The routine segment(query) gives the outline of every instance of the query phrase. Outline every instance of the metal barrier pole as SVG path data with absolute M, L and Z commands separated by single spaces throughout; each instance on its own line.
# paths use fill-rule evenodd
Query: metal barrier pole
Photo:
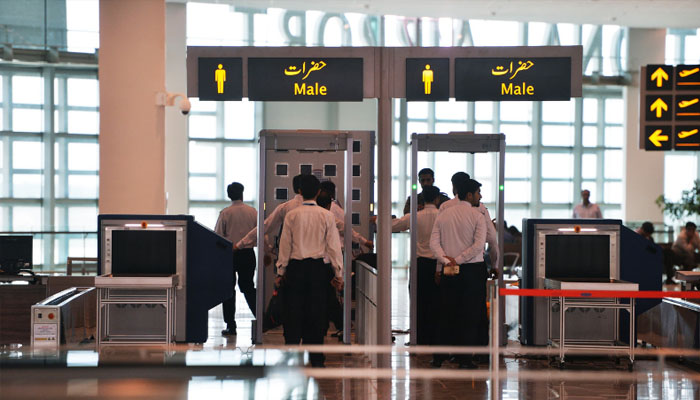
M 491 285 L 490 295 L 491 299 L 490 308 L 491 313 L 490 318 L 491 334 L 490 343 L 490 361 L 491 383 L 490 397 L 495 400 L 500 398 L 500 358 L 499 354 L 500 334 L 500 310 L 499 303 L 500 303 L 498 282 L 492 281 L 494 284 Z

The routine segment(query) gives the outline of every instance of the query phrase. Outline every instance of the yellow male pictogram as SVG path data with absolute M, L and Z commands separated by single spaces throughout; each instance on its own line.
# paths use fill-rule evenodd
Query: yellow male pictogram
M 426 64 L 425 69 L 422 73 L 422 82 L 424 82 L 424 93 L 427 95 L 431 94 L 431 89 L 432 83 L 434 80 L 434 73 L 429 64 Z
M 215 80 L 217 84 L 217 93 L 221 94 L 224 93 L 224 83 L 226 80 L 226 70 L 224 69 L 222 64 L 218 64 L 218 68 L 215 72 Z

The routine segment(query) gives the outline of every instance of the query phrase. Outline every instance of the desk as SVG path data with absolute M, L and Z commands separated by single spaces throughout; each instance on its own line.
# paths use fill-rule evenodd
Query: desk
M 95 277 L 95 286 L 98 290 L 97 297 L 97 336 L 96 341 L 98 348 L 103 345 L 121 345 L 170 344 L 174 341 L 175 333 L 175 289 L 178 283 L 178 275 L 152 277 L 140 276 L 121 277 L 101 276 Z M 118 321 L 119 327 L 113 326 L 114 314 L 123 319 Z M 156 311 L 158 306 L 164 308 L 164 313 Z
M 675 276 L 677 280 L 684 282 L 684 283 L 681 287 L 682 290 L 692 290 L 693 285 L 700 282 L 700 271 L 686 271 L 680 270 L 682 271 L 676 271 Z
M 635 314 L 634 310 L 635 298 L 630 298 L 629 304 L 621 303 L 619 298 L 568 298 L 562 296 L 548 298 L 548 338 L 551 345 L 558 347 L 560 367 L 564 366 L 566 350 L 577 349 L 598 351 L 627 350 L 630 362 L 629 367 L 631 370 L 634 362 L 634 349 L 635 341 L 634 334 Z M 615 309 L 614 327 L 615 339 L 609 342 L 566 339 L 566 311 L 572 308 L 588 308 Z M 597 282 L 565 281 L 545 279 L 545 288 L 567 290 L 592 290 L 638 291 L 638 284 L 623 281 Z M 620 345 L 618 341 L 619 313 L 620 309 L 629 312 L 630 317 L 629 332 L 629 345 Z M 559 321 L 559 339 L 554 338 L 552 332 L 552 307 L 556 304 L 560 304 Z

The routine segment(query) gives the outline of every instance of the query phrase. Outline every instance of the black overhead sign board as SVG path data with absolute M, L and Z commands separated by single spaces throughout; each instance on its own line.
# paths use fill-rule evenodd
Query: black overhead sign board
M 700 150 L 700 65 L 649 65 L 642 68 L 642 76 L 645 80 L 645 84 L 640 85 L 641 89 L 640 102 L 640 142 L 646 150 L 654 151 L 667 150 Z
M 248 58 L 248 99 L 256 101 L 363 101 L 363 58 Z
M 216 101 L 229 100 L 242 100 L 242 58 L 214 58 L 200 57 L 198 60 L 198 74 L 199 96 L 199 100 L 212 100 Z
M 543 58 L 455 58 L 455 100 L 478 101 L 533 101 L 556 100 L 568 101 L 571 97 L 571 57 L 547 57 Z
M 406 58 L 406 101 L 449 101 L 449 58 Z

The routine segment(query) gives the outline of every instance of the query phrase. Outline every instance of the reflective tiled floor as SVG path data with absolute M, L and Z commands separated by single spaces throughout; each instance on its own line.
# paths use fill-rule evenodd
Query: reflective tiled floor
M 481 363 L 476 371 L 459 370 L 455 364 L 446 362 L 440 370 L 430 369 L 430 355 L 395 352 L 390 355 L 391 369 L 374 369 L 367 354 L 327 353 L 326 369 L 304 369 L 304 353 L 257 349 L 251 346 L 250 330 L 252 317 L 243 297 L 238 295 L 238 336 L 224 337 L 219 333 L 224 327 L 220 306 L 210 310 L 209 340 L 202 345 L 179 346 L 170 350 L 143 348 L 134 349 L 113 347 L 98 354 L 88 349 L 52 355 L 36 355 L 33 349 L 0 349 L 0 399 L 241 399 L 492 399 L 492 383 L 488 362 Z M 564 371 L 552 366 L 545 357 L 523 356 L 519 344 L 511 340 L 500 366 L 502 372 L 495 397 L 505 399 L 700 399 L 700 366 L 680 364 L 673 359 L 663 363 L 649 357 L 638 359 L 633 372 L 628 372 L 626 364 L 607 357 L 573 357 Z M 404 332 L 408 327 L 408 295 L 405 272 L 397 269 L 392 288 L 394 314 L 392 320 L 398 347 L 411 340 Z M 282 330 L 278 328 L 265 334 L 265 345 L 283 344 Z M 338 338 L 328 336 L 325 344 L 338 344 Z M 25 362 L 11 364 L 12 359 Z

